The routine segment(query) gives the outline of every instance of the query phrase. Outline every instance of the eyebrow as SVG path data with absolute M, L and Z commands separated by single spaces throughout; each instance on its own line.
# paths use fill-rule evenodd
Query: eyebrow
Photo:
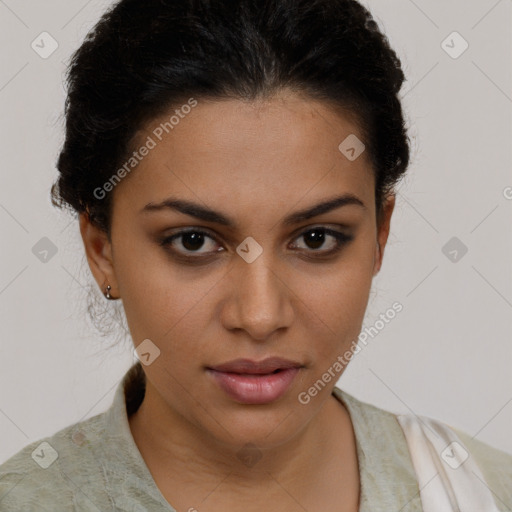
M 141 213 L 160 211 L 168 209 L 174 210 L 182 213 L 205 221 L 219 224 L 231 228 L 235 228 L 235 221 L 224 214 L 213 210 L 190 201 L 170 197 L 157 204 L 151 202 L 142 208 Z M 293 225 L 298 223 L 315 217 L 341 207 L 351 205 L 356 205 L 366 210 L 367 208 L 363 201 L 353 194 L 347 193 L 342 195 L 334 197 L 302 210 L 293 213 L 285 217 L 283 221 L 284 225 Z

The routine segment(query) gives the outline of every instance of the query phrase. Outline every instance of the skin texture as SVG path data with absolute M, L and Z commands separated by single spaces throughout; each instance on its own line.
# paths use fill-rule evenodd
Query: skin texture
M 87 215 L 80 216 L 80 228 L 90 268 L 102 291 L 110 283 L 112 297 L 121 297 L 135 346 L 149 338 L 162 352 L 145 370 L 147 378 L 146 396 L 140 408 L 129 420 L 133 436 L 161 492 L 177 510 L 305 510 L 358 510 L 359 477 L 354 434 L 347 410 L 331 394 L 337 377 L 305 406 L 297 400 L 348 348 L 360 332 L 373 277 L 380 269 L 396 198 L 390 194 L 380 226 L 376 221 L 374 179 L 366 152 L 351 162 L 337 148 L 350 133 L 363 139 L 356 124 L 329 106 L 286 90 L 270 99 L 251 102 L 201 100 L 115 188 L 111 238 L 88 222 Z M 298 361 L 304 365 L 284 396 L 268 405 L 241 404 L 228 397 L 212 380 L 204 368 L 242 357 L 259 361 L 273 355 Z M 234 219 L 234 229 L 169 210 L 140 213 L 144 206 L 171 197 L 198 203 Z M 285 216 L 348 192 L 358 197 L 366 206 L 346 205 L 289 227 L 281 222 Z M 313 227 L 327 227 L 354 236 L 335 255 L 318 257 L 336 246 L 335 239 L 327 234 L 323 245 L 314 243 L 304 234 Z M 165 247 L 158 242 L 184 228 L 200 228 L 212 236 L 194 251 L 181 237 Z M 264 250 L 253 263 L 247 263 L 235 250 L 250 235 Z M 250 468 L 236 456 L 246 443 L 254 444 L 262 458 Z M 173 111 L 151 121 L 139 135 L 139 146 L 159 123 L 169 118 Z M 188 265 L 171 254 L 185 255 L 210 254 L 202 263 Z

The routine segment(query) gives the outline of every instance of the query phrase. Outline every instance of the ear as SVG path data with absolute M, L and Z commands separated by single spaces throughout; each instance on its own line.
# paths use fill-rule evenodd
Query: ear
M 391 218 L 395 205 L 395 194 L 390 194 L 384 199 L 384 203 L 382 215 L 378 222 L 377 231 L 377 239 L 376 250 L 374 260 L 374 266 L 373 275 L 375 276 L 380 270 L 383 261 L 384 251 L 388 238 L 390 227 Z
M 88 213 L 82 213 L 79 217 L 79 222 L 80 230 L 89 266 L 94 277 L 103 294 L 108 284 L 112 287 L 110 292 L 112 296 L 118 297 L 118 283 L 115 275 L 111 242 L 105 232 L 91 222 Z

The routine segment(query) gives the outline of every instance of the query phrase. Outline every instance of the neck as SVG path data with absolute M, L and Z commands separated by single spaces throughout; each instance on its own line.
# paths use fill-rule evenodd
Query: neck
M 233 497 L 245 492 L 247 497 L 252 493 L 261 494 L 261 489 L 278 487 L 277 492 L 282 494 L 284 488 L 290 493 L 322 487 L 325 483 L 318 482 L 326 477 L 324 470 L 332 459 L 336 461 L 337 478 L 347 485 L 353 485 L 354 461 L 357 468 L 357 456 L 355 452 L 355 438 L 349 415 L 343 404 L 332 395 L 327 398 L 314 418 L 292 437 L 271 448 L 252 448 L 227 445 L 171 409 L 147 380 L 146 394 L 143 401 L 136 413 L 129 417 L 129 423 L 135 441 L 155 481 L 164 494 L 165 489 L 176 504 L 176 491 L 189 485 L 196 489 L 214 489 L 224 477 Z M 344 467 L 348 468 L 344 475 Z

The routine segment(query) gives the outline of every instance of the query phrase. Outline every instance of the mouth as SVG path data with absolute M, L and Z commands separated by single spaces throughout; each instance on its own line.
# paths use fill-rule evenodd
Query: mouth
M 303 366 L 300 362 L 274 357 L 258 362 L 245 359 L 236 360 L 212 367 L 206 368 L 207 373 L 220 388 L 226 394 L 232 399 L 239 403 L 248 404 L 266 404 L 276 401 L 284 395 Z

